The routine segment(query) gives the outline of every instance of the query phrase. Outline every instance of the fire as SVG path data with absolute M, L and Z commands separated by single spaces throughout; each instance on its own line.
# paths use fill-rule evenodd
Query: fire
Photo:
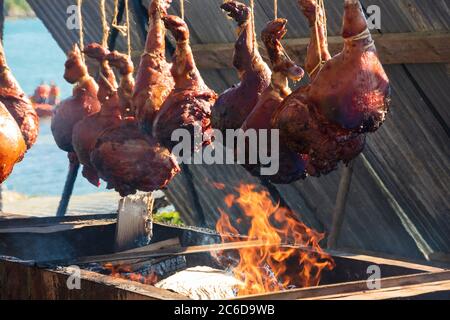
M 132 270 L 131 266 L 125 265 L 114 265 L 111 263 L 106 263 L 102 267 L 111 272 L 110 276 L 118 278 L 125 279 L 142 283 L 142 284 L 153 285 L 159 280 L 155 272 L 151 271 L 148 275 L 141 274 Z
M 306 226 L 297 219 L 294 213 L 287 209 L 274 204 L 266 191 L 257 191 L 255 185 L 242 184 L 237 189 L 239 196 L 228 195 L 225 200 L 228 207 L 237 204 L 251 221 L 247 241 L 259 240 L 266 245 L 239 249 L 239 262 L 233 270 L 234 275 L 245 284 L 238 291 L 238 295 L 244 295 L 280 291 L 295 287 L 318 286 L 323 269 L 330 270 L 334 268 L 334 262 L 331 257 L 320 248 L 319 242 L 323 239 L 324 235 Z M 238 241 L 238 238 L 232 236 L 239 234 L 238 230 L 233 226 L 227 214 L 221 210 L 221 216 L 216 226 L 217 231 L 221 234 L 223 242 Z M 310 248 L 302 251 L 298 246 Z

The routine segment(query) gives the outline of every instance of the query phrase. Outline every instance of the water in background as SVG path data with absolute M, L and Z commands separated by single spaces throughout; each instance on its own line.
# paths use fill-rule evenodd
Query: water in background
M 62 76 L 64 71 L 65 54 L 51 36 L 39 19 L 20 19 L 18 20 L 7 20 L 5 24 L 4 37 L 4 45 L 9 65 L 17 79 L 26 93 L 31 95 L 37 85 L 44 81 L 49 82 L 53 81 L 60 87 L 63 99 L 71 94 L 71 86 L 65 82 Z M 68 162 L 66 153 L 57 148 L 51 133 L 49 120 L 42 120 L 41 124 L 40 133 L 37 143 L 29 150 L 22 162 L 16 165 L 12 174 L 3 184 L 6 189 L 31 196 L 50 195 L 60 195 L 63 188 L 68 167 Z M 86 194 L 105 191 L 104 184 L 99 188 L 92 186 L 82 177 L 80 171 L 74 190 L 74 194 Z

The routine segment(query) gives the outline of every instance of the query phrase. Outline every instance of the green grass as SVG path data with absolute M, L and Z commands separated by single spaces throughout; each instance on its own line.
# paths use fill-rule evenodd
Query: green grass
M 153 216 L 154 221 L 157 222 L 166 223 L 176 225 L 182 225 L 184 224 L 180 217 L 180 216 L 179 212 L 175 211 L 172 211 L 168 212 L 164 212 L 158 213 Z

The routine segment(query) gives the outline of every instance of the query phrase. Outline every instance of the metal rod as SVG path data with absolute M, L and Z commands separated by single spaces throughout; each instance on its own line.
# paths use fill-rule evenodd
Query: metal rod
M 65 216 L 71 196 L 73 191 L 74 185 L 76 180 L 80 165 L 78 161 L 74 163 L 71 162 L 69 166 L 69 170 L 67 175 L 66 180 L 61 198 L 59 204 L 57 211 L 56 216 L 60 217 Z
M 343 168 L 337 193 L 335 205 L 333 213 L 333 220 L 332 227 L 327 243 L 327 248 L 336 248 L 337 244 L 344 220 L 345 216 L 345 209 L 353 172 L 353 160 L 348 165 Z

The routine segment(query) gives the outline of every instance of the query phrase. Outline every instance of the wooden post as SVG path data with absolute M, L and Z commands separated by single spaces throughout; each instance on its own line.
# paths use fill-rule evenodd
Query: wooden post
M 69 171 L 67 175 L 66 180 L 61 198 L 59 204 L 57 211 L 56 216 L 60 217 L 65 216 L 71 196 L 73 191 L 74 185 L 76 180 L 80 165 L 78 161 L 72 162 L 71 160 L 69 167 Z
M 127 250 L 141 246 L 147 245 L 152 236 L 152 214 L 154 199 L 152 193 L 137 193 L 139 194 L 129 196 L 122 198 L 119 202 L 115 240 L 115 252 Z
M 345 216 L 345 209 L 353 172 L 353 161 L 343 168 L 341 177 L 336 198 L 336 201 L 333 213 L 333 219 L 332 228 L 330 234 L 328 238 L 327 247 L 330 249 L 336 247 L 337 243 L 344 220 Z

